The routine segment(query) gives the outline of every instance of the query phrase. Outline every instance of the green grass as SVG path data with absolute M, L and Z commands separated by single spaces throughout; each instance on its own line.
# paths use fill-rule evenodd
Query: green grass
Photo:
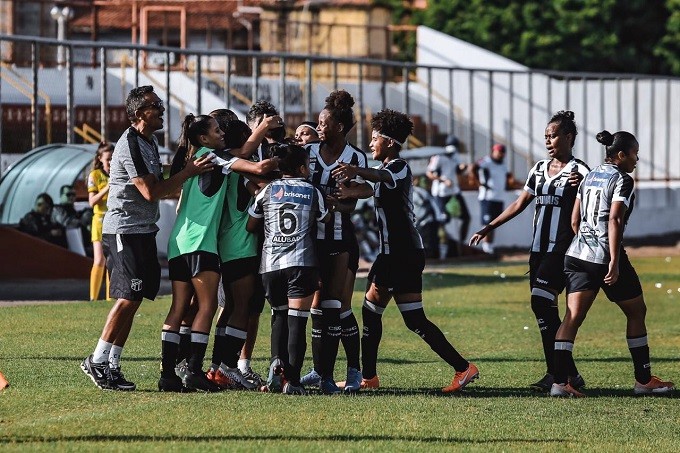
M 79 362 L 94 348 L 110 303 L 67 304 L 0 308 L 0 367 L 13 385 L 0 394 L 0 450 L 140 450 L 177 451 L 193 449 L 239 451 L 401 451 L 486 450 L 599 451 L 680 451 L 680 407 L 677 397 L 632 397 L 632 368 L 625 340 L 625 319 L 616 306 L 599 296 L 580 333 L 575 350 L 576 361 L 586 380 L 588 399 L 558 400 L 532 394 L 525 387 L 544 373 L 539 334 L 529 304 L 525 263 L 487 264 L 458 266 L 425 276 L 425 305 L 430 318 L 440 326 L 454 345 L 480 368 L 481 377 L 460 396 L 443 396 L 438 390 L 452 378 L 452 371 L 415 335 L 405 328 L 394 306 L 386 310 L 379 368 L 383 389 L 350 397 L 297 397 L 249 392 L 226 392 L 219 394 L 160 394 L 155 389 L 159 373 L 160 327 L 169 304 L 168 298 L 143 303 L 124 354 L 125 372 L 139 387 L 132 393 L 98 391 L 79 369 Z M 680 382 L 680 311 L 680 268 L 677 256 L 669 263 L 661 257 L 632 259 L 642 279 L 648 310 L 648 325 L 654 373 Z M 263 373 L 268 363 L 268 317 L 265 312 L 256 349 L 255 368 Z M 364 280 L 358 280 L 354 301 L 358 315 Z M 336 369 L 344 370 L 342 357 Z

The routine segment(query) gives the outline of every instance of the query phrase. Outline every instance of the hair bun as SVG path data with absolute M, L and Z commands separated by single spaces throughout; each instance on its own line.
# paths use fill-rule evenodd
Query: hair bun
M 326 99 L 326 104 L 335 108 L 340 109 L 350 109 L 354 106 L 355 102 L 352 96 L 347 91 L 343 90 L 336 90 L 329 94 L 329 95 Z
M 614 137 L 609 131 L 605 130 L 603 130 L 596 135 L 596 138 L 598 142 L 606 146 L 610 146 L 612 145 L 614 141 Z
M 575 115 L 573 111 L 563 110 L 557 112 L 556 116 L 560 116 L 568 120 L 574 121 L 573 120 L 575 119 Z

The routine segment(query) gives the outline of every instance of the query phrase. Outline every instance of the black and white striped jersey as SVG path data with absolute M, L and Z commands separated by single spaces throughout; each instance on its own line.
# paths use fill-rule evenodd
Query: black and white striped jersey
M 257 218 L 264 218 L 264 231 L 265 237 L 260 269 L 260 273 L 300 266 L 306 267 L 317 266 L 317 260 L 315 250 L 315 233 L 317 221 L 321 220 L 327 213 L 323 196 L 320 191 L 303 178 L 283 178 L 271 182 L 258 194 L 248 212 L 250 216 Z
M 610 163 L 606 163 L 597 167 L 587 175 L 579 188 L 577 196 L 580 200 L 580 224 L 578 233 L 571 243 L 567 255 L 586 261 L 602 264 L 607 264 L 610 260 L 609 235 L 609 218 L 613 202 L 623 202 L 627 208 L 624 217 L 624 228 L 633 209 L 635 196 L 633 178 L 628 174 L 619 170 L 617 166 Z
M 325 195 L 333 195 L 337 186 L 337 181 L 331 176 L 331 172 L 337 167 L 339 162 L 355 165 L 361 168 L 367 168 L 367 158 L 365 153 L 354 145 L 347 143 L 339 158 L 335 162 L 327 163 L 323 160 L 320 154 L 320 143 L 313 143 L 306 146 L 309 153 L 310 161 L 309 165 L 310 173 L 308 180 Z M 329 241 L 356 240 L 350 213 L 333 212 L 331 219 L 328 223 L 319 223 L 317 230 L 317 239 Z M 363 183 L 363 179 L 357 177 L 355 181 Z
M 564 253 L 568 248 L 574 235 L 571 225 L 571 215 L 578 188 L 569 184 L 568 179 L 571 172 L 577 172 L 584 176 L 588 173 L 589 167 L 582 161 L 573 157 L 562 170 L 553 176 L 549 176 L 549 166 L 551 159 L 542 160 L 536 163 L 529 173 L 524 190 L 535 197 L 536 206 L 533 222 L 533 236 L 531 252 L 555 252 Z
M 378 169 L 387 171 L 391 174 L 393 182 L 389 183 L 379 182 L 374 185 L 374 203 L 380 241 L 380 254 L 395 254 L 406 255 L 411 252 L 424 248 L 421 237 L 416 228 L 416 220 L 413 207 L 412 195 L 413 190 L 411 169 L 405 159 L 397 158 L 385 164 L 381 164 Z

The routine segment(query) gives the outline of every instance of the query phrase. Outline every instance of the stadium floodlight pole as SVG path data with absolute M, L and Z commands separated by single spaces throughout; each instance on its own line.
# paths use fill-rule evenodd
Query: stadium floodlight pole
M 57 22 L 57 39 L 63 42 L 66 38 L 66 25 L 68 20 L 72 18 L 74 13 L 72 8 L 67 6 L 62 8 L 56 5 L 51 8 L 50 13 L 51 17 Z M 61 70 L 64 66 L 65 61 L 66 63 L 65 49 L 63 45 L 59 45 L 57 51 L 57 67 Z

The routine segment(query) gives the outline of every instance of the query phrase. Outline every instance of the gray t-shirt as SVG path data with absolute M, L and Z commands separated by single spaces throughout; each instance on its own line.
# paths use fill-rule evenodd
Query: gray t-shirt
M 154 136 L 150 142 L 131 127 L 125 131 L 117 142 L 112 157 L 109 178 L 108 210 L 104 218 L 103 227 L 103 234 L 124 234 L 153 233 L 159 230 L 156 224 L 159 218 L 159 202 L 146 200 L 139 191 L 132 180 L 137 177 L 141 177 L 151 174 L 155 175 L 159 180 L 163 179 L 162 167 L 158 150 L 158 144 Z

